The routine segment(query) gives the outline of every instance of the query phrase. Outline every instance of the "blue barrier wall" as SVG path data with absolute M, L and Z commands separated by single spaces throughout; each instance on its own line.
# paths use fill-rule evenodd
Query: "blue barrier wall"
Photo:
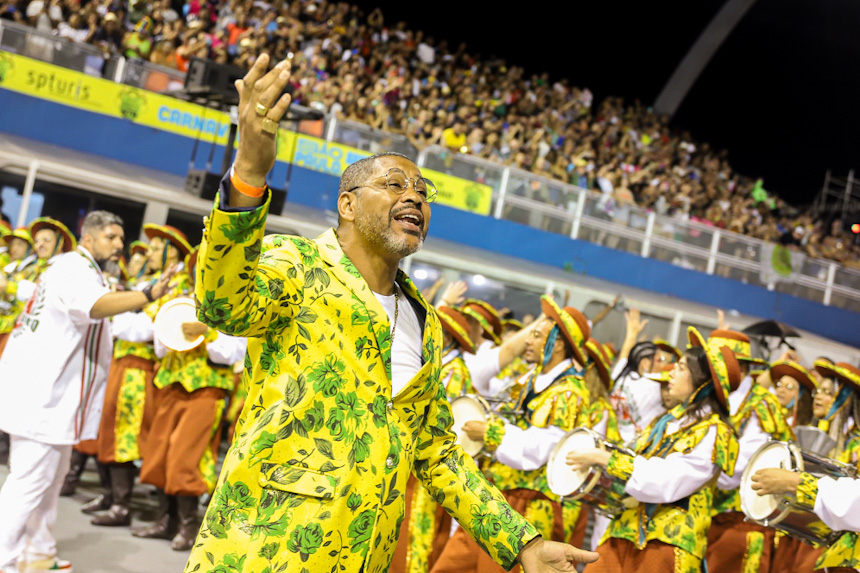
M 436 237 L 561 268 L 571 268 L 574 272 L 714 306 L 735 309 L 743 313 L 779 320 L 855 347 L 860 347 L 860 314 L 731 280 L 686 269 L 502 220 L 496 220 L 437 204 L 433 209 L 431 232 Z M 182 176 L 186 175 L 194 140 L 122 120 L 75 109 L 0 89 L 0 131 L 95 154 Z M 278 163 L 270 176 L 270 184 L 281 189 L 288 174 L 290 178 L 288 201 L 320 209 L 333 209 L 337 190 L 337 178 L 302 168 Z M 203 141 L 198 151 L 196 165 L 202 169 L 209 155 L 210 143 Z M 213 161 L 216 170 L 220 166 L 223 149 L 217 146 Z

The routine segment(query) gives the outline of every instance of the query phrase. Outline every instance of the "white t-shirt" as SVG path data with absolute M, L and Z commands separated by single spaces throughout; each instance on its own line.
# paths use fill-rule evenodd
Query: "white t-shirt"
M 397 303 L 397 320 L 395 325 L 395 294 L 386 296 L 374 292 L 375 296 L 386 311 L 394 337 L 391 355 L 392 397 L 402 391 L 422 367 L 422 355 L 423 331 L 412 305 L 396 284 L 395 289 L 399 290 L 399 299 Z
M 19 317 L 0 361 L 0 429 L 10 434 L 56 445 L 65 445 L 96 437 L 103 405 L 105 387 L 112 354 L 110 323 L 107 319 L 92 320 L 89 314 L 95 303 L 110 290 L 99 268 L 87 250 L 79 246 L 77 251 L 54 256 L 40 277 L 34 294 Z

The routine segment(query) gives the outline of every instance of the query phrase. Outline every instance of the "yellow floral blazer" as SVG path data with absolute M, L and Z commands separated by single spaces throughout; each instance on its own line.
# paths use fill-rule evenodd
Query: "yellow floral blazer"
M 410 472 L 415 474 L 435 499 L 465 527 L 497 562 L 509 570 L 523 545 L 537 535 L 536 530 L 513 510 L 456 443 L 450 409 L 440 377 L 442 331 L 437 316 L 405 274 L 398 273 L 397 282 L 424 322 L 423 367 L 402 392 L 391 398 L 389 322 L 386 313 L 338 243 L 334 229 L 313 240 L 279 235 L 263 238 L 268 203 L 255 210 L 230 212 L 219 210 L 217 206 L 206 223 L 197 268 L 196 294 L 199 320 L 227 334 L 249 337 L 243 383 L 249 392 L 216 488 L 185 572 L 273 573 L 278 571 L 320 573 L 380 573 L 388 570 L 404 513 L 404 492 Z

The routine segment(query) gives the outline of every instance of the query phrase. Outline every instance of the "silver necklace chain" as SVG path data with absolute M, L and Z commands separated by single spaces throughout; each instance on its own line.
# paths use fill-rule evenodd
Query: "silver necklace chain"
M 394 339 L 396 330 L 399 311 L 399 290 L 395 284 L 394 288 L 395 308 L 393 325 L 391 329 L 390 338 L 391 350 L 393 350 Z

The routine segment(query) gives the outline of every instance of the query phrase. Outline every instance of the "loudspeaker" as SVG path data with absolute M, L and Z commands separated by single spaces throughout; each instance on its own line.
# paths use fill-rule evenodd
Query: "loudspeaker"
M 195 169 L 190 169 L 187 174 L 185 188 L 186 192 L 190 193 L 210 201 L 214 201 L 215 196 L 220 187 L 220 183 L 223 177 L 219 174 Z M 272 197 L 269 212 L 274 215 L 281 215 L 286 203 L 286 190 L 269 187 Z
M 226 64 L 217 63 L 211 60 L 196 58 L 190 58 L 184 84 L 184 91 L 189 94 L 206 98 L 212 100 L 218 100 L 227 105 L 237 105 L 239 100 L 237 91 L 234 85 L 235 80 L 242 79 L 247 72 L 241 68 Z

